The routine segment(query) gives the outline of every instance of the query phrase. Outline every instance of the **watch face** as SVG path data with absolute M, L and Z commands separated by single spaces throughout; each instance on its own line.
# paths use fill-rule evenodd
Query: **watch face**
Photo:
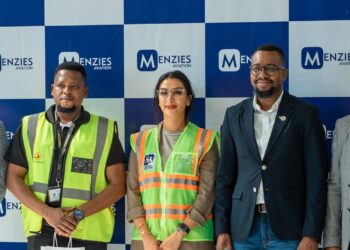
M 84 218 L 84 214 L 81 210 L 77 209 L 76 208 L 73 212 L 73 214 L 76 220 L 80 221 L 81 220 Z

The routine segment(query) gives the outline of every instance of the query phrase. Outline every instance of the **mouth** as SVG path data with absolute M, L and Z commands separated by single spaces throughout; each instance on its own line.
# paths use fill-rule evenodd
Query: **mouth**
M 274 81 L 265 79 L 260 79 L 256 81 L 255 80 L 255 85 L 258 86 L 270 86 L 274 83 L 272 82 Z
M 165 105 L 165 108 L 168 109 L 173 109 L 177 108 L 177 105 L 173 104 L 168 104 L 170 105 Z

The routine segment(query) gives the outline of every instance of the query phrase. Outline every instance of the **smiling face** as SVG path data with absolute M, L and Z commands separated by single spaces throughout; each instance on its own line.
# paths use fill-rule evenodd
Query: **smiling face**
M 51 86 L 51 95 L 53 96 L 58 112 L 65 113 L 70 113 L 79 112 L 84 98 L 87 96 L 88 90 L 85 84 L 85 80 L 81 73 L 77 71 L 63 69 L 65 70 L 60 70 L 55 74 L 54 82 Z
M 278 97 L 281 93 L 283 89 L 283 82 L 286 78 L 289 72 L 285 69 L 281 69 L 284 67 L 282 59 L 280 55 L 277 51 L 258 51 L 253 54 L 252 60 L 251 67 L 259 66 L 263 68 L 262 69 L 259 74 L 255 74 L 251 69 L 250 74 L 250 78 L 252 86 L 257 97 L 262 99 L 265 98 L 274 98 Z M 277 66 L 278 70 L 272 74 L 268 74 L 266 68 L 269 65 Z
M 179 79 L 175 78 L 165 78 L 161 83 L 157 91 L 159 103 L 159 106 L 164 116 L 164 118 L 169 117 L 185 119 L 185 112 L 186 108 L 191 104 L 192 95 L 188 95 L 184 85 Z

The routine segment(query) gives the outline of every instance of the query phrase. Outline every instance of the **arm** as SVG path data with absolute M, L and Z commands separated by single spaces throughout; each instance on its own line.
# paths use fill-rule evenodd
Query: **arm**
M 199 183 L 198 194 L 191 208 L 187 210 L 187 216 L 183 222 L 192 230 L 197 225 L 203 226 L 212 210 L 213 205 L 215 197 L 215 181 L 216 169 L 219 158 L 218 146 L 215 139 L 211 148 L 205 155 L 199 167 L 200 177 Z M 167 238 L 162 244 L 161 247 L 165 248 L 176 249 L 180 246 L 182 239 L 187 235 L 183 232 L 175 232 Z
M 217 235 L 225 233 L 230 234 L 230 227 L 232 203 L 232 196 L 235 185 L 238 165 L 237 164 L 237 156 L 236 147 L 231 134 L 230 129 L 230 125 L 228 115 L 228 111 L 226 111 L 225 117 L 223 123 L 221 131 L 221 149 L 220 158 L 217 170 L 216 179 L 216 198 L 214 207 L 215 217 L 215 234 Z
M 129 222 L 133 222 L 135 226 L 142 238 L 145 249 L 159 250 L 159 242 L 154 238 L 149 229 L 145 217 L 145 211 L 143 207 L 141 199 L 139 186 L 137 164 L 137 160 L 136 155 L 132 149 L 130 153 L 128 168 L 129 168 L 127 179 L 127 219 Z
M 320 241 L 322 231 L 324 226 L 324 222 L 326 202 L 326 192 L 327 186 L 326 182 L 328 170 L 326 145 L 325 140 L 324 131 L 316 109 L 312 109 L 308 119 L 305 118 L 303 150 L 306 185 L 306 200 L 305 215 L 303 231 L 303 238 L 300 244 L 303 245 L 304 237 L 307 242 L 312 239 L 317 250 L 317 241 Z M 301 250 L 306 248 L 297 248 Z
M 326 209 L 326 221 L 324 231 L 323 240 L 323 246 L 327 248 L 328 247 L 338 247 L 340 250 L 341 242 L 341 185 L 340 170 L 341 166 L 340 163 L 342 148 L 341 138 L 345 137 L 344 133 L 341 133 L 339 123 L 337 120 L 335 128 L 332 144 L 332 167 L 329 175 L 328 184 L 327 211 Z
M 24 181 L 27 171 L 24 167 L 19 166 L 12 163 L 10 163 L 8 167 L 7 180 L 8 188 L 16 197 L 19 200 L 25 205 L 45 219 L 50 225 L 56 229 L 59 234 L 64 235 L 69 235 L 75 230 L 76 224 L 74 220 L 66 219 L 66 212 L 68 211 L 60 208 L 53 208 L 48 206 L 43 202 L 38 199 Z M 65 224 L 62 227 L 62 222 Z
M 6 130 L 2 122 L 0 122 L 0 202 L 5 195 L 6 189 L 6 172 L 7 164 L 4 158 L 5 157 L 5 153 L 7 149 L 8 145 Z

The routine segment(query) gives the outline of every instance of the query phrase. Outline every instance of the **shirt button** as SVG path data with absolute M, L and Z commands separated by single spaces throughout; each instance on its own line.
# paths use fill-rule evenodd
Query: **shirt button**
M 267 166 L 266 165 L 262 165 L 262 167 L 261 167 L 263 171 L 267 170 Z
M 253 187 L 253 192 L 255 193 L 257 191 L 256 187 Z

